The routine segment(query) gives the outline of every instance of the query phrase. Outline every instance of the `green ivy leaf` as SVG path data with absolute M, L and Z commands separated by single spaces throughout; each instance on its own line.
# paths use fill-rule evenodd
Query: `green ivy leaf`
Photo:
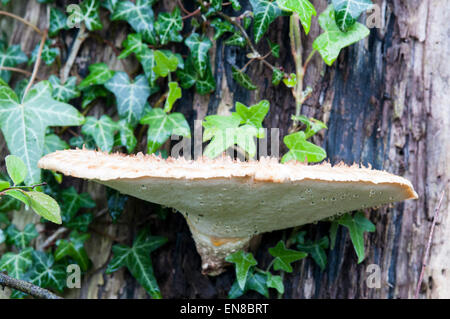
M 144 75 L 140 75 L 135 78 L 134 82 L 130 82 L 128 75 L 124 72 L 117 72 L 105 85 L 106 88 L 114 94 L 116 98 L 119 116 L 121 119 L 125 119 L 130 125 L 135 126 L 143 115 L 144 108 L 148 98 L 150 95 L 150 88 L 147 80 Z
M 65 224 L 68 228 L 76 230 L 82 232 L 87 232 L 90 224 L 91 224 L 94 218 L 93 214 L 91 213 L 86 213 L 75 217 L 70 221 Z
M 190 137 L 190 128 L 183 114 L 179 113 L 166 114 L 161 108 L 154 108 L 141 119 L 140 123 L 149 125 L 147 138 L 148 140 L 148 153 L 154 153 L 166 142 L 171 135 L 176 135 Z
M 232 6 L 235 11 L 240 11 L 242 7 L 239 1 L 240 0 L 230 0 Z
M 59 150 L 63 150 L 69 148 L 69 145 L 57 135 L 55 134 L 49 134 L 45 136 L 45 139 L 44 148 L 43 155 L 44 155 L 55 152 L 55 151 Z
M 307 253 L 310 254 L 313 259 L 323 272 L 324 271 L 327 263 L 327 257 L 325 249 L 328 249 L 329 243 L 328 237 L 324 237 L 314 242 L 310 240 L 304 241 L 303 237 L 301 237 L 301 241 L 297 241 L 297 249 L 298 249 Z
M 209 50 L 212 46 L 212 42 L 205 36 L 202 36 L 196 33 L 192 33 L 185 41 L 186 46 L 190 49 L 193 64 L 197 72 L 202 79 L 206 74 L 209 63 Z
M 53 44 L 49 41 L 46 41 L 43 48 L 41 56 L 42 61 L 44 61 L 46 65 L 51 65 L 55 61 L 56 57 L 60 56 L 60 52 L 59 48 L 50 46 Z M 32 52 L 31 57 L 28 64 L 30 65 L 36 61 L 40 46 L 38 43 Z
M 74 76 L 68 78 L 64 84 L 62 84 L 59 78 L 55 75 L 51 75 L 48 80 L 51 84 L 53 89 L 52 91 L 52 95 L 55 100 L 62 102 L 67 102 L 72 99 L 79 97 L 80 93 L 76 85 L 77 78 Z
M 337 232 L 339 225 L 338 221 L 334 220 L 333 220 L 330 227 L 330 249 L 332 249 L 333 250 L 335 246 L 337 234 Z
M 62 218 L 65 223 L 70 222 L 81 208 L 93 208 L 97 205 L 95 203 L 88 193 L 83 193 L 79 194 L 74 187 L 70 187 L 65 189 L 61 192 L 62 212 Z
M 117 4 L 120 0 L 102 0 L 101 5 L 101 6 L 105 8 L 112 13 L 113 13 Z
M 302 115 L 298 116 L 296 116 L 292 115 L 292 120 L 296 120 L 301 122 L 306 125 L 305 136 L 307 140 L 318 132 L 323 129 L 327 129 L 327 128 L 326 124 L 316 119 L 307 117 Z
M 353 246 L 358 257 L 358 264 L 362 262 L 365 258 L 364 239 L 364 232 L 375 232 L 375 225 L 369 220 L 365 216 L 363 212 L 357 212 L 352 219 L 352 217 L 350 214 L 346 214 L 339 218 L 338 223 L 348 229 Z
M 234 33 L 225 41 L 225 45 L 233 46 L 237 46 L 243 48 L 247 45 L 246 41 L 240 34 L 236 33 Z
M 153 270 L 152 262 L 149 254 L 167 242 L 166 238 L 158 236 L 150 236 L 149 232 L 143 229 L 138 235 L 134 242 L 132 248 L 124 245 L 114 245 L 112 249 L 114 256 L 111 260 L 106 270 L 106 274 L 110 274 L 123 267 L 127 267 L 133 276 L 144 288 L 149 293 L 152 298 L 158 299 L 162 298 Z
M 274 43 L 268 39 L 267 40 L 267 41 L 271 51 L 271 53 L 275 58 L 279 58 L 280 50 L 280 45 L 276 43 Z
M 0 86 L 0 126 L 11 154 L 18 156 L 23 160 L 28 170 L 29 174 L 25 180 L 27 184 L 39 183 L 40 179 L 40 170 L 37 166 L 37 162 L 42 156 L 44 147 L 45 131 L 48 126 L 62 126 L 81 125 L 84 121 L 84 117 L 71 105 L 54 100 L 52 96 L 51 84 L 47 81 L 42 81 L 32 87 L 21 102 L 14 91 L 10 88 L 6 86 Z
M 55 263 L 54 258 L 51 253 L 47 253 L 39 251 L 32 251 L 32 266 L 27 275 L 31 283 L 38 286 L 42 288 L 51 288 L 56 290 L 62 292 L 66 286 L 66 279 L 67 277 L 66 268 L 64 265 Z
M 228 32 L 230 32 L 234 33 L 235 29 L 233 25 L 229 22 L 228 21 L 224 21 L 220 18 L 216 18 L 211 21 L 211 26 L 215 28 L 215 33 L 213 38 L 214 40 L 218 40 L 222 35 Z
M 114 134 L 119 128 L 117 123 L 113 121 L 110 117 L 106 115 L 102 115 L 100 119 L 96 119 L 95 117 L 87 117 L 86 122 L 82 127 L 82 133 L 88 135 L 92 136 L 95 141 L 96 145 L 102 150 L 107 152 L 111 151 L 114 144 Z
M 309 0 L 277 0 L 278 6 L 283 10 L 291 12 L 294 12 L 298 14 L 306 34 L 308 34 L 310 29 L 312 16 L 316 16 L 316 11 L 314 7 Z
M 9 176 L 12 180 L 14 184 L 14 185 L 18 185 L 22 183 L 25 179 L 28 173 L 27 168 L 24 162 L 18 157 L 14 155 L 9 155 L 5 158 L 5 162 L 7 170 Z
M 39 234 L 36 229 L 34 224 L 27 224 L 24 228 L 22 232 L 18 230 L 15 225 L 11 224 L 5 231 L 7 238 L 6 242 L 10 245 L 14 245 L 20 250 L 26 248 L 34 238 L 38 237 Z
M 136 4 L 130 1 L 120 1 L 116 6 L 111 18 L 113 20 L 122 20 L 127 21 L 136 32 L 142 34 L 144 41 L 145 41 L 153 45 L 157 44 L 157 38 L 154 26 L 155 24 L 154 18 L 154 14 L 152 8 L 153 0 L 136 0 Z
M 371 0 L 332 0 L 332 5 L 334 6 L 335 14 L 335 20 L 337 25 L 342 32 L 347 32 L 350 27 L 354 25 L 361 14 L 371 8 L 373 4 Z
M 61 217 L 60 208 L 57 202 L 50 196 L 40 192 L 34 191 L 30 191 L 26 193 L 30 200 L 29 201 L 30 205 L 34 212 L 46 219 L 54 223 L 58 224 L 62 223 Z
M 261 40 L 263 36 L 267 31 L 270 25 L 277 17 L 281 16 L 282 12 L 276 3 L 269 0 L 250 0 L 250 3 L 253 9 L 254 21 L 254 30 L 255 42 L 257 43 Z
M 32 263 L 32 253 L 33 249 L 30 247 L 22 250 L 18 253 L 8 252 L 3 254 L 0 260 L 0 271 L 7 271 L 9 276 L 19 279 L 24 275 Z
M 267 273 L 267 279 L 266 283 L 267 287 L 276 289 L 280 294 L 283 294 L 284 292 L 284 286 L 283 281 L 281 276 L 277 275 L 273 275 L 272 273 L 268 272 Z
M 306 137 L 305 132 L 301 131 L 286 136 L 283 138 L 284 142 L 289 149 L 289 152 L 285 154 L 282 158 L 281 162 L 284 163 L 288 162 L 292 160 L 303 162 L 307 161 L 310 162 L 319 162 L 323 160 L 326 156 L 326 151 L 320 147 L 310 142 L 306 141 Z
M 269 248 L 269 252 L 275 259 L 273 264 L 274 270 L 283 270 L 290 273 L 293 271 L 291 263 L 297 261 L 306 257 L 307 255 L 306 253 L 286 248 L 283 241 L 279 241 L 277 245 L 273 248 Z
M 118 59 L 122 59 L 127 57 L 132 53 L 138 54 L 144 50 L 147 46 L 142 42 L 142 35 L 140 34 L 132 33 L 134 34 L 129 34 L 126 39 L 122 44 L 124 48 L 124 49 L 118 57 Z
M 69 240 L 65 239 L 58 240 L 56 243 L 57 248 L 54 254 L 55 260 L 58 261 L 63 259 L 67 257 L 71 257 L 74 261 L 78 263 L 82 271 L 87 271 L 90 265 L 90 261 L 84 246 L 85 241 L 91 236 L 85 233 L 80 233 L 74 229 L 69 236 Z
M 110 188 L 106 188 L 107 200 L 108 210 L 114 224 L 115 223 L 119 220 L 119 219 L 123 212 L 125 208 L 125 206 L 128 200 L 128 196 L 124 195 L 119 192 L 115 190 Z
M 73 22 L 78 24 L 83 22 L 89 31 L 93 31 L 102 29 L 102 24 L 100 20 L 99 12 L 100 2 L 99 0 L 84 0 L 80 5 L 80 10 L 73 10 L 71 17 Z
M 201 78 L 197 73 L 193 65 L 192 58 L 188 57 L 185 64 L 184 69 L 178 69 L 176 72 L 178 79 L 179 77 L 180 86 L 185 89 L 188 89 L 194 85 L 196 86 L 196 89 L 199 94 L 204 95 L 210 93 L 214 91 L 216 87 L 215 79 L 214 79 L 210 65 L 207 66 L 206 74 L 204 78 Z
M 82 106 L 83 110 L 85 108 L 91 103 L 98 98 L 103 97 L 109 97 L 109 91 L 104 88 L 103 85 L 92 85 L 83 90 Z
M 182 97 L 182 92 L 177 82 L 169 82 L 169 90 L 167 98 L 165 102 L 164 109 L 165 112 L 167 113 L 171 111 L 174 103 L 179 99 Z
M 243 87 L 249 90 L 256 90 L 258 87 L 252 83 L 252 82 L 248 75 L 243 72 L 239 69 L 233 66 L 232 67 L 232 73 L 233 79 L 237 82 Z
M 168 56 L 164 53 L 162 51 L 156 50 L 155 52 L 154 50 L 154 55 L 156 64 L 153 68 L 153 70 L 158 76 L 165 77 L 171 72 L 172 72 L 176 71 L 178 64 L 178 58 L 174 55 Z
M 109 81 L 114 75 L 115 71 L 109 69 L 109 67 L 104 63 L 98 63 L 94 64 L 91 64 L 89 67 L 90 74 L 79 84 L 78 89 L 83 90 L 90 86 L 95 85 L 102 85 Z
M 59 31 L 66 28 L 67 26 L 67 18 L 64 12 L 63 12 L 57 8 L 51 6 L 50 11 L 50 17 L 49 36 L 52 37 L 58 35 Z
M 291 73 L 288 77 L 283 79 L 283 82 L 287 87 L 292 88 L 296 86 L 297 82 L 297 78 L 295 73 Z
M 249 274 L 249 276 L 247 284 L 247 289 L 255 291 L 264 296 L 269 299 L 269 294 L 267 280 L 267 275 L 264 271 L 264 273 L 258 272 L 253 272 Z
M 279 84 L 284 77 L 284 72 L 282 72 L 279 68 L 275 68 L 273 69 L 272 80 L 272 84 L 276 86 L 279 85 Z
M 257 128 L 262 128 L 262 123 L 270 108 L 270 104 L 268 100 L 263 100 L 258 103 L 249 107 L 247 107 L 243 104 L 239 102 L 236 102 L 236 112 L 242 119 L 240 124 L 248 124 L 253 126 Z
M 356 23 L 352 26 L 348 28 L 347 32 L 342 32 L 337 25 L 335 19 L 335 12 L 331 4 L 319 17 L 319 24 L 324 31 L 321 35 L 314 40 L 313 48 L 319 52 L 327 65 L 331 66 L 338 56 L 340 52 L 340 50 L 354 43 L 355 43 L 368 36 L 370 32 L 365 26 L 359 23 Z
M 14 67 L 20 64 L 28 61 L 27 55 L 22 51 L 20 45 L 13 45 L 7 48 L 0 48 L 0 67 Z M 8 83 L 11 77 L 11 71 L 0 70 L 0 78 L 4 80 L 4 81 Z
M 184 39 L 179 32 L 183 29 L 183 22 L 181 16 L 180 9 L 176 6 L 172 13 L 167 12 L 159 14 L 155 27 L 156 27 L 156 32 L 158 33 L 161 45 L 164 45 L 170 42 L 180 42 Z
M 145 74 L 148 80 L 150 85 L 152 88 L 155 86 L 155 82 L 158 77 L 158 76 L 154 70 L 154 69 L 156 65 L 156 61 L 155 57 L 154 50 L 147 48 L 149 47 L 144 47 L 142 51 L 137 54 L 136 56 L 138 60 L 141 64 L 143 68 Z
M 137 144 L 137 140 L 134 134 L 133 127 L 124 120 L 120 120 L 118 123 L 119 127 L 119 132 L 120 144 L 121 146 L 125 146 L 128 152 L 129 153 L 133 152 Z
M 247 253 L 243 251 L 239 251 L 229 255 L 224 259 L 227 261 L 235 264 L 236 273 L 236 277 L 240 289 L 244 290 L 248 275 L 252 266 L 256 266 L 257 262 L 251 253 Z

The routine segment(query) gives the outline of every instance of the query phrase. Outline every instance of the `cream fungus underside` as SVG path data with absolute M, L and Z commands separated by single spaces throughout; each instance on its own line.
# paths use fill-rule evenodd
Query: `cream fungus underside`
M 88 150 L 64 150 L 47 155 L 39 161 L 39 167 L 59 172 L 71 176 L 95 181 L 134 197 L 151 202 L 174 208 L 184 215 L 192 233 L 198 251 L 201 256 L 203 273 L 210 275 L 220 274 L 226 264 L 225 257 L 238 250 L 246 249 L 252 236 L 263 233 L 310 223 L 343 213 L 400 201 L 418 198 L 411 183 L 405 178 L 381 171 L 340 164 L 333 167 L 329 164 L 311 165 L 295 162 L 280 164 L 278 160 L 273 158 L 263 158 L 258 161 L 243 162 L 226 158 L 212 160 L 203 158 L 194 161 L 174 158 L 163 159 L 154 155 L 144 155 L 140 153 L 136 155 L 110 154 Z

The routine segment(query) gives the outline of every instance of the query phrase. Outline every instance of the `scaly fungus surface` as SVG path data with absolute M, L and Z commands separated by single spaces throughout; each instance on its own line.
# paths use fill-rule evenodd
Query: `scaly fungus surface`
M 411 199 L 416 199 L 417 195 L 409 181 L 404 178 L 389 173 L 356 166 L 337 165 L 333 167 L 329 164 L 307 165 L 296 162 L 281 164 L 275 158 L 263 158 L 258 161 L 241 162 L 227 158 L 212 160 L 204 158 L 193 161 L 172 158 L 164 159 L 151 155 L 138 154 L 134 156 L 126 156 L 122 154 L 110 154 L 88 150 L 64 150 L 47 155 L 39 161 L 39 168 L 53 170 L 71 176 L 95 181 L 129 195 L 151 202 L 174 208 L 183 214 L 190 228 L 198 250 L 202 258 L 202 272 L 213 276 L 221 273 L 226 263 L 223 259 L 231 253 L 246 248 L 251 238 L 258 234 L 310 223 L 335 215 L 355 210 Z

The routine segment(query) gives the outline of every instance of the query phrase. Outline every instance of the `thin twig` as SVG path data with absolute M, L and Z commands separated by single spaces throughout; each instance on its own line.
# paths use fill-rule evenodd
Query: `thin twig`
M 37 76 L 37 72 L 38 72 L 41 60 L 41 58 L 44 46 L 47 38 L 48 32 L 48 30 L 45 30 L 42 36 L 42 37 L 39 49 L 30 80 L 27 86 L 24 91 L 23 96 L 25 97 L 32 86 Z
M 47 299 L 64 299 L 60 297 L 47 290 L 32 284 L 28 282 L 10 277 L 0 272 L 0 286 L 7 287 L 18 290 L 25 293 L 30 295 L 36 298 Z
M 32 76 L 32 73 L 26 70 L 20 69 L 21 68 L 10 67 L 2 66 L 4 67 L 0 67 L 0 70 L 9 71 L 20 73 L 24 74 L 30 77 Z M 42 80 L 40 77 L 36 76 L 36 77 L 39 81 Z
M 68 76 L 77 56 L 82 44 L 87 37 L 86 28 L 84 24 L 85 23 L 82 23 L 79 30 L 76 38 L 74 42 L 70 51 L 70 54 L 64 66 L 61 70 L 60 75 L 62 85 L 67 80 Z
M 420 289 L 423 279 L 425 270 L 428 262 L 428 258 L 431 245 L 434 231 L 437 220 L 439 216 L 439 213 L 442 202 L 444 197 L 445 191 L 446 190 L 444 190 L 441 195 L 440 199 L 436 208 L 434 212 L 433 222 L 432 223 L 430 231 L 427 245 L 425 253 L 423 257 L 421 273 L 420 274 L 415 293 L 415 299 L 418 299 Z
M 35 31 L 41 35 L 43 35 L 43 33 L 39 28 L 21 17 L 16 15 L 9 12 L 3 11 L 0 10 L 0 15 L 8 16 L 13 18 L 21 22 L 30 27 Z
M 44 251 L 44 250 L 52 245 L 60 235 L 64 234 L 68 229 L 64 227 L 60 227 L 49 237 L 39 246 L 37 248 L 38 251 Z

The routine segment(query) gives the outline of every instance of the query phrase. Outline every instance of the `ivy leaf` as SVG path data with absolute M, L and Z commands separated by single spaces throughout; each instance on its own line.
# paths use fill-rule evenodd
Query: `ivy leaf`
M 61 192 L 62 211 L 62 215 L 64 223 L 71 221 L 77 213 L 81 208 L 94 208 L 96 205 L 88 193 L 83 193 L 79 194 L 74 187 L 70 187 L 65 189 Z
M 332 249 L 333 250 L 335 246 L 337 234 L 337 232 L 339 225 L 338 221 L 334 220 L 333 220 L 330 227 L 330 236 L 330 249 Z
M 201 36 L 196 33 L 192 33 L 187 39 L 186 37 L 185 43 L 190 50 L 193 64 L 197 72 L 202 79 L 206 74 L 209 63 L 209 58 L 208 54 L 209 50 L 212 46 L 212 42 L 205 36 Z
M 138 54 L 144 50 L 147 46 L 142 42 L 142 35 L 140 34 L 132 33 L 134 34 L 129 34 L 126 39 L 122 44 L 124 48 L 124 49 L 118 57 L 118 59 L 122 59 L 127 57 L 128 56 L 132 53 Z
M 59 31 L 66 28 L 67 24 L 67 19 L 66 15 L 62 11 L 57 8 L 51 6 L 50 11 L 50 16 L 49 35 L 50 37 L 54 37 L 54 36 L 58 35 Z
M 279 84 L 284 77 L 284 73 L 278 68 L 274 68 L 273 70 L 272 79 L 272 84 L 276 86 L 279 85 Z
M 174 55 L 168 56 L 161 51 L 157 50 L 155 52 L 154 50 L 154 55 L 156 64 L 153 68 L 153 70 L 158 76 L 165 77 L 171 72 L 172 72 L 176 71 L 178 64 L 178 58 Z
M 219 18 L 215 18 L 215 19 L 211 21 L 211 26 L 214 27 L 215 31 L 214 37 L 213 38 L 214 40 L 218 40 L 222 35 L 228 32 L 230 32 L 234 33 L 235 29 L 231 23 L 227 21 L 223 21 L 223 20 Z
M 192 57 L 188 57 L 185 64 L 184 69 L 178 69 L 176 72 L 178 79 L 179 77 L 180 86 L 185 89 L 188 89 L 194 85 L 195 85 L 196 89 L 199 94 L 204 95 L 210 93 L 214 91 L 216 87 L 215 81 L 210 65 L 207 66 L 206 75 L 202 78 L 198 75 L 193 65 Z
M 255 42 L 257 43 L 261 40 L 263 36 L 268 30 L 269 26 L 277 17 L 281 16 L 282 12 L 276 3 L 269 0 L 250 0 L 250 3 L 253 9 L 254 21 L 254 30 Z
M 249 107 L 247 107 L 243 104 L 239 102 L 236 103 L 236 111 L 242 119 L 240 124 L 248 124 L 253 126 L 257 128 L 262 128 L 262 122 L 269 111 L 270 105 L 269 101 L 263 100 L 258 103 Z
M 65 224 L 68 228 L 77 230 L 78 231 L 83 232 L 87 232 L 88 228 L 92 221 L 93 221 L 94 217 L 92 213 L 86 213 L 75 217 L 70 221 Z
M 46 65 L 51 65 L 55 61 L 56 57 L 60 56 L 60 52 L 59 48 L 55 47 L 51 47 L 52 43 L 51 42 L 47 40 L 44 45 L 42 50 L 41 57 L 42 61 L 44 61 Z M 30 65 L 36 61 L 37 60 L 37 56 L 40 48 L 40 44 L 37 44 L 33 51 L 32 50 L 31 58 L 28 64 Z
M 190 128 L 183 114 L 179 113 L 166 114 L 161 108 L 154 108 L 141 119 L 140 123 L 149 125 L 147 137 L 148 141 L 148 153 L 154 153 L 166 142 L 171 135 L 176 135 L 190 137 Z
M 358 257 L 358 264 L 362 262 L 365 258 L 364 239 L 364 232 L 375 232 L 375 225 L 369 220 L 365 216 L 363 212 L 357 212 L 352 219 L 352 217 L 350 214 L 346 214 L 341 217 L 337 222 L 348 229 L 353 246 Z
M 80 93 L 76 86 L 77 77 L 73 76 L 68 78 L 64 84 L 62 84 L 59 78 L 54 75 L 49 76 L 49 81 L 51 84 L 53 89 L 52 91 L 52 95 L 55 100 L 62 102 L 67 102 L 70 100 L 80 96 Z
M 169 113 L 172 109 L 173 105 L 176 101 L 182 97 L 182 92 L 177 82 L 169 82 L 169 90 L 167 98 L 165 102 L 164 108 L 164 112 Z
M 254 272 L 249 274 L 249 276 L 247 284 L 247 289 L 255 291 L 264 296 L 269 299 L 269 294 L 267 280 L 267 275 L 264 271 L 264 273 L 258 272 Z
M 54 223 L 58 224 L 62 223 L 60 211 L 60 208 L 58 204 L 53 198 L 48 195 L 41 192 L 34 191 L 30 191 L 25 193 L 29 198 L 30 205 L 34 212 L 46 219 Z
M 256 90 L 257 88 L 257 86 L 253 84 L 251 80 L 248 75 L 243 72 L 239 69 L 233 66 L 232 67 L 232 73 L 233 79 L 237 81 L 241 86 L 249 90 Z
M 287 249 L 283 241 L 279 241 L 277 245 L 273 248 L 269 248 L 269 252 L 275 259 L 273 264 L 274 270 L 283 270 L 290 273 L 293 271 L 291 263 L 297 261 L 306 257 L 307 255 L 306 253 L 294 250 Z
M 271 51 L 271 53 L 275 58 L 279 58 L 280 49 L 280 45 L 276 43 L 274 43 L 268 39 L 267 40 L 267 41 Z
M 34 224 L 27 224 L 24 228 L 22 232 L 18 230 L 15 225 L 12 224 L 6 228 L 5 233 L 7 237 L 6 243 L 10 245 L 15 245 L 19 250 L 27 247 L 34 238 L 38 237 L 39 234 L 36 229 Z
M 307 140 L 318 132 L 323 129 L 327 129 L 327 128 L 326 124 L 316 119 L 307 117 L 302 115 L 298 116 L 296 116 L 292 115 L 292 120 L 296 120 L 301 122 L 306 125 L 305 136 Z
M 22 250 L 18 253 L 8 252 L 3 254 L 0 260 L 0 271 L 6 271 L 10 277 L 19 279 L 25 274 L 32 263 L 32 253 L 33 249 L 30 247 Z
M 183 29 L 183 22 L 181 16 L 180 9 L 176 6 L 172 13 L 166 12 L 159 14 L 155 27 L 160 39 L 160 44 L 164 45 L 170 42 L 180 42 L 184 39 L 179 32 Z
M 31 283 L 40 287 L 45 288 L 52 288 L 58 291 L 62 292 L 66 286 L 66 280 L 67 274 L 64 265 L 60 264 L 56 264 L 54 258 L 51 253 L 47 253 L 39 251 L 32 251 L 32 266 L 27 275 Z
M 103 97 L 108 97 L 110 93 L 101 85 L 92 85 L 83 90 L 82 106 L 83 110 L 85 108 L 91 103 L 98 98 Z
M 232 6 L 235 11 L 240 11 L 242 7 L 239 1 L 240 0 L 230 0 Z
M 120 144 L 121 146 L 125 146 L 128 152 L 129 153 L 133 152 L 137 144 L 137 140 L 135 136 L 134 135 L 133 127 L 124 120 L 120 120 L 118 123 L 119 127 L 119 132 Z
M 15 185 L 21 184 L 25 179 L 28 173 L 27 168 L 22 160 L 18 157 L 14 155 L 9 155 L 5 158 L 5 162 L 8 174 L 11 179 Z
M 85 241 L 91 236 L 86 233 L 80 233 L 74 229 L 69 236 L 69 240 L 65 239 L 58 240 L 56 243 L 57 248 L 54 254 L 55 260 L 58 261 L 63 259 L 67 257 L 71 257 L 74 261 L 78 263 L 82 271 L 87 271 L 90 265 L 90 261 L 84 246 Z
M 278 6 L 283 10 L 291 12 L 294 12 L 298 14 L 306 34 L 308 34 L 310 29 L 311 23 L 311 19 L 313 15 L 316 16 L 316 11 L 314 7 L 309 0 L 277 0 Z
M 93 85 L 102 85 L 109 81 L 114 75 L 115 71 L 109 69 L 109 67 L 104 63 L 98 63 L 94 64 L 91 64 L 89 67 L 90 74 L 79 84 L 78 88 L 81 90 Z
M 291 73 L 288 77 L 283 79 L 283 82 L 287 87 L 292 88 L 296 86 L 297 82 L 297 78 L 295 73 Z
M 247 44 L 245 39 L 237 33 L 235 33 L 229 37 L 225 42 L 225 45 L 233 46 L 237 46 L 243 48 L 247 45 L 245 44 Z
M 120 0 L 102 0 L 101 5 L 101 6 L 105 8 L 112 13 L 113 13 L 117 4 Z
M 116 223 L 125 209 L 125 206 L 128 200 L 128 196 L 124 195 L 119 192 L 115 190 L 110 188 L 106 188 L 107 200 L 108 210 L 114 224 L 115 223 Z
M 152 298 L 158 299 L 162 298 L 153 270 L 152 262 L 149 254 L 167 242 L 166 238 L 158 236 L 150 236 L 149 232 L 143 229 L 138 235 L 134 242 L 132 248 L 124 245 L 114 245 L 112 249 L 114 256 L 111 260 L 106 270 L 106 274 L 110 274 L 125 266 L 131 273 L 136 280 L 142 285 Z
M 319 52 L 327 65 L 331 66 L 338 56 L 341 49 L 359 41 L 369 35 L 370 31 L 364 25 L 357 23 L 348 28 L 347 32 L 342 32 L 337 25 L 335 19 L 335 12 L 331 4 L 319 17 L 319 24 L 324 31 L 321 35 L 314 40 L 313 48 Z
M 125 119 L 132 126 L 136 125 L 142 116 L 146 102 L 150 94 L 150 88 L 147 80 L 143 74 L 136 77 L 134 82 L 130 82 L 128 75 L 124 72 L 117 72 L 104 86 L 115 95 L 117 102 L 118 112 L 121 119 Z
M 273 275 L 272 273 L 268 272 L 267 273 L 267 279 L 266 283 L 267 287 L 271 288 L 275 288 L 280 294 L 283 294 L 284 292 L 284 285 L 281 276 L 277 275 Z
M 229 255 L 224 259 L 227 261 L 235 264 L 236 273 L 236 277 L 240 289 L 244 290 L 248 275 L 251 267 L 257 265 L 257 262 L 251 253 L 247 253 L 242 250 Z
M 305 242 L 297 242 L 297 249 L 309 253 L 321 270 L 324 271 L 327 263 L 327 256 L 325 251 L 329 246 L 329 242 L 328 237 L 323 237 L 319 240 L 312 242 L 314 241 L 309 240 Z
M 99 12 L 100 2 L 99 0 L 84 0 L 80 5 L 80 10 L 74 10 L 71 17 L 74 23 L 78 24 L 84 22 L 85 26 L 89 31 L 93 31 L 102 29 L 102 24 L 100 20 Z
M 86 122 L 82 127 L 82 133 L 88 135 L 92 136 L 97 146 L 102 150 L 107 152 L 111 151 L 114 144 L 114 134 L 119 128 L 116 122 L 113 121 L 110 117 L 106 115 L 102 115 L 100 119 L 96 119 L 95 117 L 87 117 Z
M 136 4 L 130 1 L 120 1 L 116 6 L 111 18 L 113 20 L 122 20 L 127 21 L 136 32 L 142 34 L 144 41 L 145 41 L 153 45 L 157 44 L 157 39 L 155 30 L 154 25 L 154 14 L 151 6 L 153 2 L 152 0 L 136 0 Z
M 45 131 L 48 126 L 62 126 L 81 125 L 84 121 L 84 117 L 71 105 L 54 100 L 52 96 L 51 84 L 47 81 L 43 81 L 33 86 L 21 102 L 11 88 L 4 86 L 0 86 L 0 126 L 11 154 L 19 156 L 24 162 L 28 170 L 29 174 L 25 180 L 27 184 L 39 183 L 40 179 L 40 170 L 37 166 L 37 162 L 42 156 L 44 147 Z
M 28 58 L 26 54 L 22 52 L 20 45 L 13 45 L 8 48 L 0 48 L 0 67 L 14 67 L 19 64 L 27 62 Z M 11 77 L 11 71 L 0 70 L 0 78 L 4 80 L 4 81 L 8 83 Z
M 310 142 L 306 141 L 306 137 L 305 132 L 301 131 L 286 136 L 283 138 L 284 142 L 289 149 L 289 152 L 285 154 L 282 158 L 281 162 L 284 163 L 288 162 L 292 160 L 303 162 L 307 161 L 310 162 L 319 162 L 323 160 L 326 156 L 326 151 L 320 147 Z
M 158 77 L 158 76 L 154 70 L 154 69 L 156 65 L 156 61 L 155 57 L 154 50 L 147 48 L 149 47 L 144 47 L 142 51 L 137 54 L 136 56 L 138 60 L 141 64 L 143 68 L 145 74 L 148 80 L 150 85 L 152 88 L 155 86 L 155 82 Z
M 332 5 L 334 6 L 335 14 L 335 20 L 337 25 L 341 31 L 346 32 L 350 27 L 354 25 L 356 21 L 362 13 L 372 7 L 373 4 L 371 0 L 332 0 Z

